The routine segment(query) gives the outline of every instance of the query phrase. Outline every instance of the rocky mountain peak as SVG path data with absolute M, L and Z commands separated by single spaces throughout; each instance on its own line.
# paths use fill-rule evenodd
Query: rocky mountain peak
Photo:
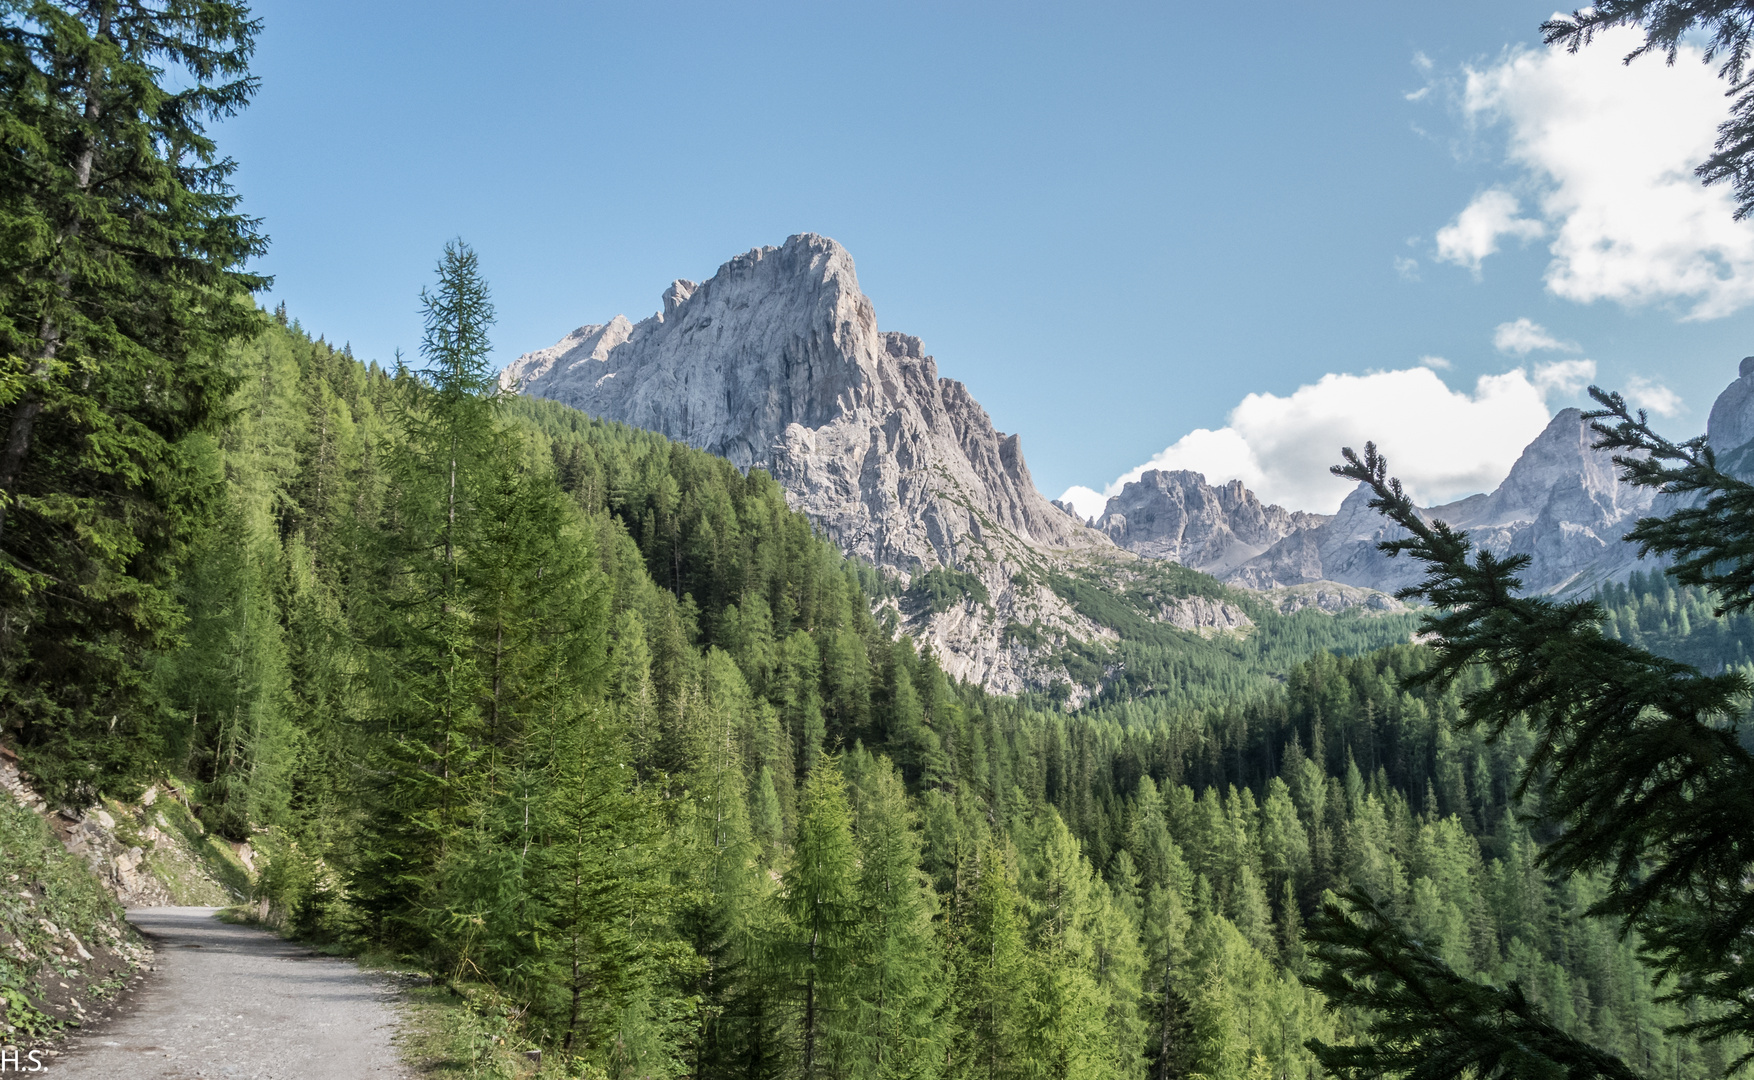
M 1560 411 L 1522 453 L 1497 489 L 1420 511 L 1430 520 L 1441 520 L 1468 532 L 1475 545 L 1499 555 L 1529 554 L 1533 562 L 1522 576 L 1526 590 L 1543 594 L 1583 587 L 1627 571 L 1633 554 L 1619 539 L 1635 520 L 1651 510 L 1652 493 L 1620 482 L 1610 452 L 1594 449 L 1595 436 L 1578 408 Z M 1386 558 L 1375 545 L 1403 535 L 1368 505 L 1368 488 L 1355 488 L 1331 520 L 1292 535 L 1228 575 L 1232 582 L 1262 589 L 1322 580 L 1392 591 L 1415 582 L 1422 572 L 1411 560 Z
M 699 284 L 695 282 L 684 279 L 676 279 L 662 295 L 663 311 L 661 318 L 668 318 L 673 317 L 678 307 L 689 299 Z
M 927 636 L 940 644 L 948 670 L 1000 689 L 1017 688 L 998 638 L 1007 622 L 1074 618 L 1052 593 L 1015 584 L 1015 571 L 1043 550 L 1106 547 L 1107 541 L 1045 499 L 1033 485 L 1018 435 L 999 432 L 964 383 L 941 377 L 918 337 L 879 329 L 873 304 L 860 289 L 851 254 L 830 238 L 804 233 L 734 257 L 703 283 L 677 279 L 663 292 L 661 312 L 632 325 L 622 318 L 581 328 L 552 346 L 523 355 L 502 373 L 503 385 L 572 405 L 590 414 L 655 431 L 727 458 L 742 468 L 765 468 L 844 551 L 910 574 L 942 565 L 979 577 L 993 611 L 953 632 L 945 628 L 957 620 L 934 617 Z
M 1549 502 L 1556 484 L 1576 485 L 1612 503 L 1620 485 L 1611 454 L 1592 448 L 1596 437 L 1578 408 L 1567 408 L 1560 411 L 1521 454 L 1500 486 L 1482 500 L 1450 504 L 1444 508 L 1454 517 L 1453 523 L 1505 525 L 1515 522 L 1531 522 L 1538 518 Z
M 1740 361 L 1737 379 L 1729 384 L 1715 401 L 1709 415 L 1706 432 L 1708 443 L 1715 452 L 1722 455 L 1739 448 L 1754 440 L 1754 355 Z
M 1324 517 L 1264 504 L 1237 479 L 1216 487 L 1208 484 L 1202 474 L 1185 470 L 1148 470 L 1110 499 L 1095 525 L 1118 545 L 1148 557 L 1168 559 L 1218 575 L 1228 573 L 1296 531 L 1322 523 Z

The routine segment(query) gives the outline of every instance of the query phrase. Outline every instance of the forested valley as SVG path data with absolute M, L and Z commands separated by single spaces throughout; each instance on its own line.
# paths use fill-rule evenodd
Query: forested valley
M 1579 917 L 1599 894 L 1587 878 L 1554 883 L 1536 862 L 1542 836 L 1512 795 L 1531 737 L 1515 729 L 1493 743 L 1457 727 L 1463 684 L 1442 692 L 1401 689 L 1432 658 L 1413 644 L 1342 656 L 1320 649 L 1271 678 L 1233 658 L 1233 697 L 1148 693 L 1066 714 L 1049 701 L 999 698 L 948 680 L 931 658 L 872 618 L 872 599 L 897 588 L 817 537 L 771 479 L 656 436 L 499 392 L 481 357 L 436 336 L 428 368 L 385 370 L 312 338 L 282 313 L 229 354 L 234 388 L 215 436 L 197 439 L 193 467 L 211 488 L 211 515 L 179 558 L 174 597 L 187 616 L 171 646 L 150 654 L 124 721 L 80 724 L 13 705 L 11 728 L 35 774 L 66 802 L 137 788 L 162 769 L 191 781 L 206 826 L 266 853 L 258 900 L 265 918 L 303 937 L 392 949 L 579 1067 L 619 1076 L 1302 1077 L 1320 1074 L 1305 1039 L 1347 1040 L 1354 1020 L 1298 981 L 1307 964 L 1299 932 L 1328 889 L 1369 888 L 1465 973 L 1519 985 L 1571 1032 L 1670 1076 L 1716 1076 L 1725 1054 L 1663 1033 L 1680 1016 L 1611 925 Z M 1642 577 L 1611 596 L 1619 625 L 1696 643 L 1677 628 L 1700 598 Z M 448 254 L 436 316 L 484 293 L 463 248 Z M 1308 612 L 1299 632 L 1338 624 Z
M 1669 443 L 1619 396 L 1594 389 L 1597 447 L 1620 451 L 1621 479 L 1678 497 L 1630 536 L 1667 565 L 1568 602 L 1521 594 L 1522 556 L 1498 557 L 1421 514 L 1371 443 L 1339 468 L 1399 530 L 1385 546 L 1424 563 L 1416 613 L 1290 613 L 1182 567 L 1133 561 L 1123 579 L 1069 563 L 1030 570 L 1113 641 L 1049 641 L 1039 626 L 1007 626 L 1008 640 L 1050 650 L 1074 682 L 1013 698 L 955 681 L 899 627 L 896 611 L 982 602 L 953 570 L 902 580 L 842 556 L 762 471 L 503 389 L 490 362 L 493 307 L 474 252 L 453 242 L 419 300 L 426 328 L 417 359 L 367 363 L 254 300 L 271 281 L 250 268 L 268 247 L 207 127 L 250 103 L 257 19 L 237 0 L 18 0 L 0 9 L 0 762 L 33 793 L 4 807 L 0 1032 L 64 1026 L 29 1000 L 58 962 L 24 946 L 65 937 L 32 906 L 56 894 L 127 948 L 114 899 L 55 840 L 49 823 L 176 791 L 178 829 L 249 844 L 259 855 L 235 914 L 337 952 L 389 957 L 467 1016 L 459 1074 L 746 1080 L 1302 1080 L 1309 1078 L 1704 1080 L 1745 1066 L 1754 1032 L 1753 760 L 1742 732 L 1754 670 L 1754 484 L 1722 471 L 1705 439 Z M 1656 52 L 1710 32 L 1738 89 L 1754 33 L 1739 6 L 1627 0 L 1550 19 L 1547 42 L 1575 50 L 1604 28 L 1639 26 Z M 1754 99 L 1742 94 L 1705 179 L 1734 179 L 1742 215 L 1754 204 Z M 1151 618 L 1163 598 L 1221 598 L 1251 618 L 1245 633 L 1191 634 Z

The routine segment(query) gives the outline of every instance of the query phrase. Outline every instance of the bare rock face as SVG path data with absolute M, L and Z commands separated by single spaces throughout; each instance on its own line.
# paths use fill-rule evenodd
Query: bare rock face
M 1754 355 L 1741 360 L 1737 377 L 1716 399 L 1708 418 L 1707 435 L 1709 445 L 1720 457 L 1738 449 L 1754 440 Z
M 1264 591 L 1261 598 L 1274 605 L 1282 614 L 1292 614 L 1310 607 L 1333 615 L 1348 609 L 1358 608 L 1366 611 L 1386 614 L 1407 611 L 1407 605 L 1384 592 L 1356 586 L 1350 586 L 1328 581 L 1314 581 L 1306 584 L 1280 587 Z
M 1554 593 L 1588 587 L 1628 572 L 1637 555 L 1620 539 L 1637 518 L 1652 512 L 1652 492 L 1620 482 L 1610 453 L 1593 449 L 1594 436 L 1578 409 L 1566 409 L 1527 447 L 1497 490 L 1421 511 L 1427 520 L 1441 520 L 1466 531 L 1477 546 L 1498 555 L 1528 554 L 1532 563 L 1522 575 L 1526 592 Z M 1421 565 L 1408 559 L 1390 559 L 1377 549 L 1378 543 L 1406 535 L 1368 507 L 1369 492 L 1362 485 L 1349 495 L 1333 519 L 1289 536 L 1227 576 L 1230 583 L 1265 589 L 1324 580 L 1391 592 L 1416 582 L 1422 575 Z
M 663 311 L 634 324 L 622 318 L 582 327 L 547 349 L 523 355 L 501 374 L 505 387 L 560 401 L 596 416 L 651 430 L 775 476 L 794 507 L 808 514 L 845 552 L 909 574 L 944 565 L 978 574 L 987 588 L 993 610 L 977 612 L 975 603 L 918 620 L 910 629 L 937 645 L 946 670 L 1001 691 L 1021 689 L 1031 678 L 1001 640 L 1007 622 L 1041 620 L 1088 638 L 1092 628 L 1049 591 L 1013 585 L 1014 572 L 1044 551 L 1107 548 L 1107 541 L 1036 491 L 1016 435 L 1001 434 L 962 383 L 942 377 L 918 338 L 879 329 L 872 302 L 860 291 L 851 255 L 829 238 L 800 233 L 778 247 L 757 248 L 729 260 L 706 282 L 676 281 L 663 293 Z
M 1159 607 L 1158 620 L 1174 627 L 1208 636 L 1224 633 L 1246 631 L 1256 624 L 1241 608 L 1227 602 L 1198 596 L 1187 596 L 1165 601 Z
M 1147 557 L 1168 559 L 1217 576 L 1225 575 L 1295 532 L 1317 526 L 1326 520 L 1325 516 L 1287 510 L 1276 505 L 1264 505 L 1237 480 L 1214 488 L 1198 473 L 1184 470 L 1170 471 L 1149 470 L 1109 500 L 1096 526 L 1119 545 Z

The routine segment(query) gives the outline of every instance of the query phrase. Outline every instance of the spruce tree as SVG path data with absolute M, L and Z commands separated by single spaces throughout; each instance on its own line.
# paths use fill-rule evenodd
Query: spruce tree
M 172 568 L 216 504 L 215 478 L 192 467 L 232 384 L 223 351 L 258 322 L 249 294 L 267 281 L 243 269 L 267 244 L 228 186 L 234 163 L 220 156 L 204 125 L 245 108 L 257 87 L 248 67 L 258 26 L 244 5 L 226 0 L 65 2 L 11 0 L 0 7 L 0 249 L 0 395 L 7 403 L 0 467 L 0 723 L 16 731 L 32 771 L 56 798 L 78 802 L 145 769 L 157 747 L 157 715 L 146 674 L 153 656 L 173 647 L 181 616 L 169 585 Z
M 1373 444 L 1360 456 L 1348 449 L 1337 474 L 1370 486 L 1372 502 L 1406 533 L 1380 546 L 1423 561 L 1427 577 L 1402 595 L 1426 598 L 1437 610 L 1423 624 L 1436 642 L 1437 661 L 1409 684 L 1452 686 L 1473 668 L 1490 674 L 1486 685 L 1463 696 L 1469 722 L 1502 737 L 1528 724 L 1535 740 L 1516 789 L 1563 829 L 1538 855 L 1547 873 L 1605 876 L 1607 889 L 1589 911 L 1640 935 L 1648 957 L 1673 984 L 1672 997 L 1695 1006 L 1678 1031 L 1716 1040 L 1754 1035 L 1753 978 L 1742 961 L 1754 922 L 1754 901 L 1744 886 L 1748 852 L 1754 851 L 1754 761 L 1735 730 L 1751 687 L 1740 673 L 1707 674 L 1603 635 L 1598 603 L 1521 596 L 1519 575 L 1529 557 L 1475 552 L 1464 533 L 1421 517 Z M 1383 903 L 1362 893 L 1353 895 L 1354 914 L 1331 904 L 1311 934 L 1325 967 L 1314 982 L 1338 1002 L 1374 1011 L 1373 1043 L 1357 1050 L 1320 1046 L 1324 1063 L 1360 1076 L 1403 1071 L 1419 1056 L 1421 1076 L 1448 1076 L 1527 1053 L 1529 1064 L 1578 1075 L 1610 1075 L 1626 1068 L 1554 1026 L 1515 984 L 1503 991 L 1466 981 L 1391 920 Z M 1676 577 L 1716 589 L 1722 613 L 1754 607 L 1754 486 L 1722 472 L 1703 437 L 1678 445 L 1659 437 L 1620 397 L 1591 388 L 1604 409 L 1591 415 L 1603 447 L 1630 452 L 1615 457 L 1627 480 L 1689 501 L 1666 519 L 1642 519 L 1630 535 L 1645 548 L 1674 558 Z M 1501 905 L 1538 937 L 1548 931 L 1544 916 L 1522 898 L 1545 896 L 1534 876 L 1533 848 L 1511 836 L 1511 852 L 1529 852 L 1525 871 L 1502 863 Z M 1486 1009 L 1511 1017 L 1502 1024 L 1487 1023 Z

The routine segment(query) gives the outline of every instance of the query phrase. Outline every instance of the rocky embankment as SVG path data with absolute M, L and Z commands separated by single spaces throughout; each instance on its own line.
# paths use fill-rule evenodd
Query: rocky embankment
M 11 750 L 0 746 L 0 1047 L 39 1051 L 50 1061 L 60 1035 L 100 1017 L 130 980 L 153 962 L 153 951 L 123 920 L 124 907 L 182 903 L 229 904 L 241 898 L 249 883 L 236 849 L 202 834 L 200 826 L 169 785 L 154 785 L 134 804 L 107 801 L 80 814 L 51 808 L 30 783 Z

